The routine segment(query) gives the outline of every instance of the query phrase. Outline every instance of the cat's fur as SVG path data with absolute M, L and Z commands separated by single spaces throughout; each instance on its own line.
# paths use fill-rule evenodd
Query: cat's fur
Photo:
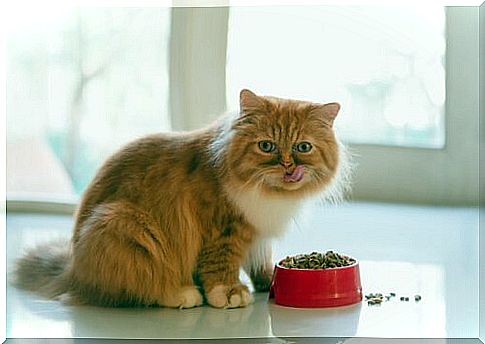
M 240 96 L 241 111 L 237 116 L 228 116 L 206 128 L 192 132 L 150 135 L 130 143 L 109 158 L 100 169 L 84 194 L 76 215 L 74 233 L 70 243 L 63 246 L 49 244 L 37 247 L 19 260 L 16 272 L 17 286 L 38 291 L 49 297 L 60 297 L 73 303 L 84 303 L 107 306 L 155 305 L 186 308 L 201 305 L 204 299 L 213 307 L 241 307 L 251 302 L 251 294 L 239 279 L 239 270 L 242 265 L 249 274 L 257 290 L 268 290 L 272 272 L 271 251 L 267 239 L 281 233 L 305 196 L 323 192 L 336 177 L 341 153 L 332 126 L 340 107 L 337 103 L 325 104 L 258 96 L 244 89 Z M 297 165 L 304 165 L 304 179 L 297 182 L 283 182 L 284 173 L 291 174 Z M 257 146 L 260 140 L 272 140 L 279 148 L 273 153 L 265 153 Z M 308 141 L 314 147 L 307 154 L 292 150 L 294 143 Z

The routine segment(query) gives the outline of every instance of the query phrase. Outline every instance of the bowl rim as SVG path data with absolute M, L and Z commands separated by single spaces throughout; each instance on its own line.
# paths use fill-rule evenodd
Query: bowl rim
M 345 269 L 352 268 L 359 265 L 359 261 L 353 257 L 349 255 L 344 254 L 340 254 L 346 256 L 355 260 L 353 264 L 345 266 L 339 267 L 320 269 L 310 269 L 292 268 L 288 268 L 281 265 L 282 261 L 284 261 L 285 258 L 284 258 L 280 260 L 275 264 L 275 268 L 278 268 L 283 270 L 294 271 L 318 272 L 328 271 L 332 271 Z

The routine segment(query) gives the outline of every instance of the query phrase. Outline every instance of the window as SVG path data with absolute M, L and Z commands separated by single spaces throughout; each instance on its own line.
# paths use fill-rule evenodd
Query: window
M 209 123 L 227 108 L 237 109 L 240 88 L 249 88 L 258 93 L 322 102 L 339 101 L 343 106 L 336 124 L 339 135 L 349 146 L 357 166 L 353 180 L 353 197 L 357 199 L 452 204 L 476 204 L 478 186 L 478 116 L 478 12 L 476 7 L 440 7 L 421 4 L 415 7 L 377 6 L 291 6 L 142 8 L 97 8 L 36 16 L 21 13 L 12 20 L 16 28 L 22 18 L 31 25 L 9 33 L 7 51 L 7 190 L 10 201 L 14 192 L 45 193 L 51 199 L 55 194 L 79 196 L 105 157 L 128 141 L 150 132 L 195 129 Z
M 241 88 L 250 88 L 259 93 L 322 102 L 340 101 L 343 106 L 336 125 L 340 137 L 345 141 L 353 143 L 378 144 L 435 148 L 443 148 L 445 140 L 444 125 L 445 81 L 445 11 L 443 7 L 433 6 L 408 7 L 356 6 L 285 6 L 257 7 L 234 7 L 230 8 L 227 59 L 227 97 L 230 108 L 237 108 L 237 94 Z
M 35 193 L 77 198 L 92 178 L 96 170 L 107 156 L 121 145 L 132 139 L 145 134 L 170 129 L 168 113 L 168 51 L 170 28 L 170 8 L 93 8 L 67 11 L 55 15 L 47 13 L 44 20 L 27 26 L 16 23 L 8 37 L 7 58 L 7 193 L 12 194 Z

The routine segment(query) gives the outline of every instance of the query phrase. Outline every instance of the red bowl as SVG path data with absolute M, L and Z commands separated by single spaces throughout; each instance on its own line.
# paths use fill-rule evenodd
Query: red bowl
M 348 266 L 342 267 L 323 269 L 304 269 L 286 268 L 281 265 L 281 260 L 275 267 L 273 279 L 270 291 L 270 298 L 274 298 L 276 304 L 285 306 L 305 308 L 332 307 L 348 305 L 360 302 L 362 299 L 362 287 L 361 287 L 359 266 L 358 262 Z

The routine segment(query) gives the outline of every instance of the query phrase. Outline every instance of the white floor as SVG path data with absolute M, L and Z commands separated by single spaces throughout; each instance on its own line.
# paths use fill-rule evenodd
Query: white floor
M 94 307 L 68 307 L 58 302 L 43 300 L 35 295 L 7 286 L 7 338 L 58 338 L 81 337 L 152 338 L 303 337 L 333 337 L 474 338 L 478 337 L 478 209 L 367 203 L 353 203 L 328 208 L 308 207 L 300 216 L 285 237 L 275 242 L 275 259 L 291 254 L 330 249 L 356 257 L 360 261 L 362 285 L 365 293 L 378 292 L 410 296 L 421 294 L 422 302 L 393 300 L 378 306 L 369 306 L 365 303 L 345 307 L 324 309 L 296 309 L 279 306 L 267 301 L 267 293 L 256 294 L 256 303 L 244 309 L 222 310 L 205 307 L 186 310 L 160 309 L 106 309 Z M 40 214 L 8 213 L 7 218 L 7 264 L 9 268 L 25 246 L 57 236 L 70 236 L 72 217 Z

